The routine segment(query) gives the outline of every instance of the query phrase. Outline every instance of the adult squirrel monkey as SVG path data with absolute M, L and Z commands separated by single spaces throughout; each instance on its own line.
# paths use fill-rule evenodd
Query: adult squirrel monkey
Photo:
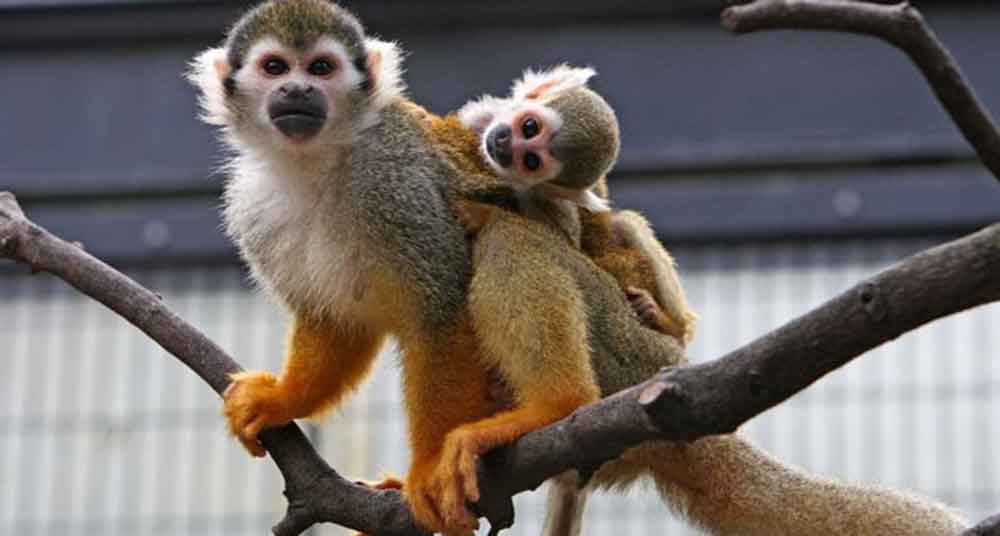
M 279 376 L 260 371 L 237 374 L 224 399 L 231 432 L 254 454 L 263 455 L 256 435 L 263 429 L 317 413 L 336 404 L 363 379 L 386 335 L 399 338 L 412 461 L 403 489 L 417 520 L 427 528 L 452 534 L 468 533 L 477 523 L 464 507 L 469 483 L 456 480 L 458 462 L 471 450 L 459 448 L 468 423 L 490 423 L 492 407 L 483 350 L 494 351 L 480 334 L 488 315 L 474 325 L 470 319 L 494 298 L 480 285 L 477 306 L 469 293 L 475 271 L 464 229 L 452 209 L 463 198 L 511 200 L 508 183 L 485 164 L 478 151 L 479 137 L 454 117 L 436 118 L 404 98 L 395 46 L 367 38 L 355 17 L 325 0 L 271 0 L 249 11 L 229 32 L 224 46 L 203 52 L 194 62 L 191 78 L 200 89 L 204 120 L 219 127 L 233 155 L 225 190 L 225 223 L 258 284 L 293 312 L 284 368 Z M 575 396 L 562 396 L 545 407 L 545 418 L 519 425 L 523 431 L 649 375 L 663 364 L 681 361 L 683 352 L 676 340 L 639 325 L 617 283 L 570 243 L 562 229 L 506 211 L 491 218 L 476 240 L 475 276 L 509 286 L 494 289 L 544 311 L 567 309 L 552 318 L 537 316 L 531 332 L 517 334 L 517 344 L 531 340 L 531 349 L 518 347 L 523 363 Z M 606 483 L 624 482 L 641 473 L 653 473 L 662 489 L 678 489 L 668 496 L 697 522 L 718 532 L 783 534 L 854 533 L 943 533 L 959 525 L 951 513 L 935 505 L 895 494 L 842 487 L 788 470 L 734 438 L 711 438 L 685 446 L 663 444 L 633 450 L 619 470 L 602 469 Z M 488 271 L 503 269 L 502 248 L 525 255 L 524 263 L 511 268 L 539 270 L 537 279 L 507 281 Z M 560 204 L 544 198 L 538 204 L 566 212 Z M 525 387 L 511 380 L 519 405 Z M 554 362 L 566 368 L 547 370 L 540 366 Z M 464 456 L 446 456 L 447 448 Z M 499 317 L 509 308 L 488 313 Z

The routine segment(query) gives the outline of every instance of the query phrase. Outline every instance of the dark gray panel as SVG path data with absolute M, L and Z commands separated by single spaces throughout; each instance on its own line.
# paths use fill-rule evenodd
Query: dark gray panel
M 660 236 L 672 242 L 775 240 L 806 237 L 875 236 L 932 232 L 963 232 L 1000 220 L 1000 189 L 993 178 L 979 167 L 949 166 L 938 168 L 896 168 L 853 170 L 809 175 L 775 172 L 734 177 L 723 176 L 668 180 L 612 179 L 610 188 L 617 207 L 638 209 L 647 216 Z
M 6 127 L 0 130 L 0 187 L 10 187 L 22 195 L 85 192 L 97 189 L 116 192 L 182 188 L 203 190 L 212 186 L 207 177 L 213 161 L 220 158 L 210 130 L 197 122 L 193 89 L 180 76 L 196 45 L 143 45 L 74 49 L 43 49 L 0 54 L 0 62 L 5 63 L 5 98 L 0 110 Z
M 81 242 L 88 251 L 100 258 L 116 262 L 134 262 L 153 263 L 225 261 L 235 261 L 234 249 L 222 232 L 218 210 L 219 200 L 213 197 L 152 201 L 39 204 L 25 204 L 25 212 L 37 223 L 64 239 Z
M 659 235 L 672 245 L 711 242 L 776 241 L 807 238 L 865 237 L 894 235 L 957 234 L 1000 220 L 1000 189 L 986 172 L 972 165 L 919 168 L 889 168 L 804 174 L 800 172 L 774 172 L 715 177 L 701 176 L 667 179 L 653 175 L 620 175 L 610 178 L 616 208 L 636 208 L 649 218 Z M 27 203 L 26 210 L 31 217 L 60 236 L 84 243 L 89 251 L 112 261 L 149 263 L 211 261 L 230 262 L 236 259 L 233 249 L 220 230 L 217 196 L 151 201 Z
M 965 157 L 971 154 L 912 67 L 895 51 L 874 41 L 851 36 L 788 32 L 735 38 L 724 33 L 711 19 L 652 17 L 641 20 L 597 19 L 558 26 L 523 24 L 438 28 L 385 25 L 385 33 L 411 50 L 408 74 L 414 97 L 438 111 L 449 110 L 484 91 L 503 92 L 523 67 L 567 61 L 595 65 L 602 73 L 595 83 L 618 108 L 623 126 L 622 170 L 644 169 L 667 173 L 694 168 L 721 168 L 794 162 L 809 164 Z M 0 104 L 0 185 L 30 196 L 100 192 L 215 191 L 217 184 L 205 179 L 219 155 L 209 128 L 195 121 L 194 91 L 180 77 L 189 58 L 213 39 L 193 41 L 119 42 L 79 46 L 2 49 L 5 99 Z M 987 103 L 1000 110 L 1000 31 L 1000 8 L 932 10 L 929 17 L 966 67 Z

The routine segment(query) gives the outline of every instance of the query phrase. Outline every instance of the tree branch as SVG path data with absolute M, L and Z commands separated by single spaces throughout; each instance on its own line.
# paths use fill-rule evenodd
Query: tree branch
M 745 5 L 733 6 L 724 10 L 721 17 L 723 26 L 731 32 L 742 34 L 764 30 L 783 29 L 836 31 L 872 36 L 881 39 L 900 49 L 917 65 L 934 92 L 965 138 L 974 148 L 980 159 L 996 178 L 1000 180 L 1000 130 L 989 111 L 984 107 L 953 57 L 925 22 L 921 13 L 907 2 L 885 5 L 849 0 L 758 0 Z
M 35 271 L 49 272 L 102 303 L 140 329 L 167 351 L 179 359 L 221 395 L 229 383 L 229 375 L 242 369 L 235 361 L 197 329 L 168 309 L 156 295 L 76 246 L 58 238 L 27 219 L 11 193 L 0 191 L 0 257 L 27 264 Z M 295 536 L 321 520 L 334 520 L 339 524 L 358 530 L 390 536 L 423 536 L 427 533 L 416 528 L 408 508 L 399 492 L 393 491 L 374 491 L 346 480 L 321 459 L 296 424 L 261 433 L 261 440 L 281 471 L 285 481 L 289 507 L 287 517 L 273 529 L 276 536 Z
M 858 285 L 807 314 L 716 361 L 665 370 L 644 383 L 583 408 L 556 424 L 527 434 L 512 445 L 488 454 L 480 465 L 482 499 L 476 508 L 498 529 L 514 522 L 510 496 L 536 487 L 551 476 L 573 468 L 592 469 L 637 444 L 649 439 L 691 440 L 708 435 L 731 432 L 748 419 L 777 404 L 866 351 L 936 318 L 1000 299 L 1000 223 L 969 236 L 916 255 Z M 0 255 L 57 275 L 129 320 L 197 373 L 219 393 L 228 385 L 228 375 L 240 367 L 201 333 L 168 310 L 155 295 L 77 247 L 59 239 L 27 220 L 10 193 L 0 193 Z M 285 477 L 289 512 L 273 531 L 278 536 L 296 536 L 316 522 L 328 521 L 379 535 L 421 535 L 398 491 L 374 491 L 345 480 L 321 459 L 295 424 L 263 433 L 261 438 Z

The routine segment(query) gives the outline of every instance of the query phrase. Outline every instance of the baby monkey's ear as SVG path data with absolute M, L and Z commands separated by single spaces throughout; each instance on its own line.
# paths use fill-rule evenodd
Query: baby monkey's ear
M 510 103 L 508 99 L 502 99 L 487 95 L 485 95 L 476 100 L 465 104 L 458 112 L 458 116 L 461 123 L 481 134 L 491 123 L 501 115 L 504 110 L 508 108 Z
M 582 68 L 564 64 L 544 71 L 526 70 L 520 80 L 515 81 L 512 90 L 512 99 L 516 101 L 525 100 L 537 100 L 549 95 L 580 87 L 586 87 L 589 79 L 596 75 L 596 71 L 590 67 Z

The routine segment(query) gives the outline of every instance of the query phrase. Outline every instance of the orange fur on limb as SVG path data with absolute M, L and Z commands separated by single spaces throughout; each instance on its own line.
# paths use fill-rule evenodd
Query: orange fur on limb
M 446 517 L 438 508 L 439 498 L 448 494 L 450 490 L 441 488 L 441 481 L 434 476 L 439 467 L 447 434 L 464 424 L 488 417 L 494 410 L 494 403 L 490 400 L 487 373 L 476 350 L 475 338 L 467 318 L 463 318 L 456 328 L 441 333 L 435 341 L 417 340 L 408 341 L 403 361 L 404 397 L 409 424 L 412 459 L 403 490 L 416 517 L 431 526 L 445 527 L 465 533 L 474 530 L 478 525 L 478 520 L 467 511 L 458 516 Z
M 466 500 L 475 502 L 479 500 L 479 489 L 476 474 L 476 462 L 481 455 L 499 446 L 508 444 L 527 433 L 562 419 L 579 407 L 594 401 L 589 399 L 571 397 L 562 399 L 552 398 L 544 404 L 523 405 L 513 410 L 501 413 L 485 420 L 461 426 L 448 434 L 437 476 L 439 489 L 445 490 L 442 515 L 447 519 L 457 519 L 464 516 Z
M 267 372 L 255 371 L 241 372 L 233 375 L 233 382 L 224 395 L 226 402 L 224 410 L 231 431 L 254 456 L 264 456 L 265 452 L 256 437 L 262 429 L 284 424 L 298 417 L 316 415 L 336 404 L 366 376 L 382 344 L 384 336 L 334 322 L 317 322 L 297 314 L 290 328 L 283 371 L 279 378 Z

